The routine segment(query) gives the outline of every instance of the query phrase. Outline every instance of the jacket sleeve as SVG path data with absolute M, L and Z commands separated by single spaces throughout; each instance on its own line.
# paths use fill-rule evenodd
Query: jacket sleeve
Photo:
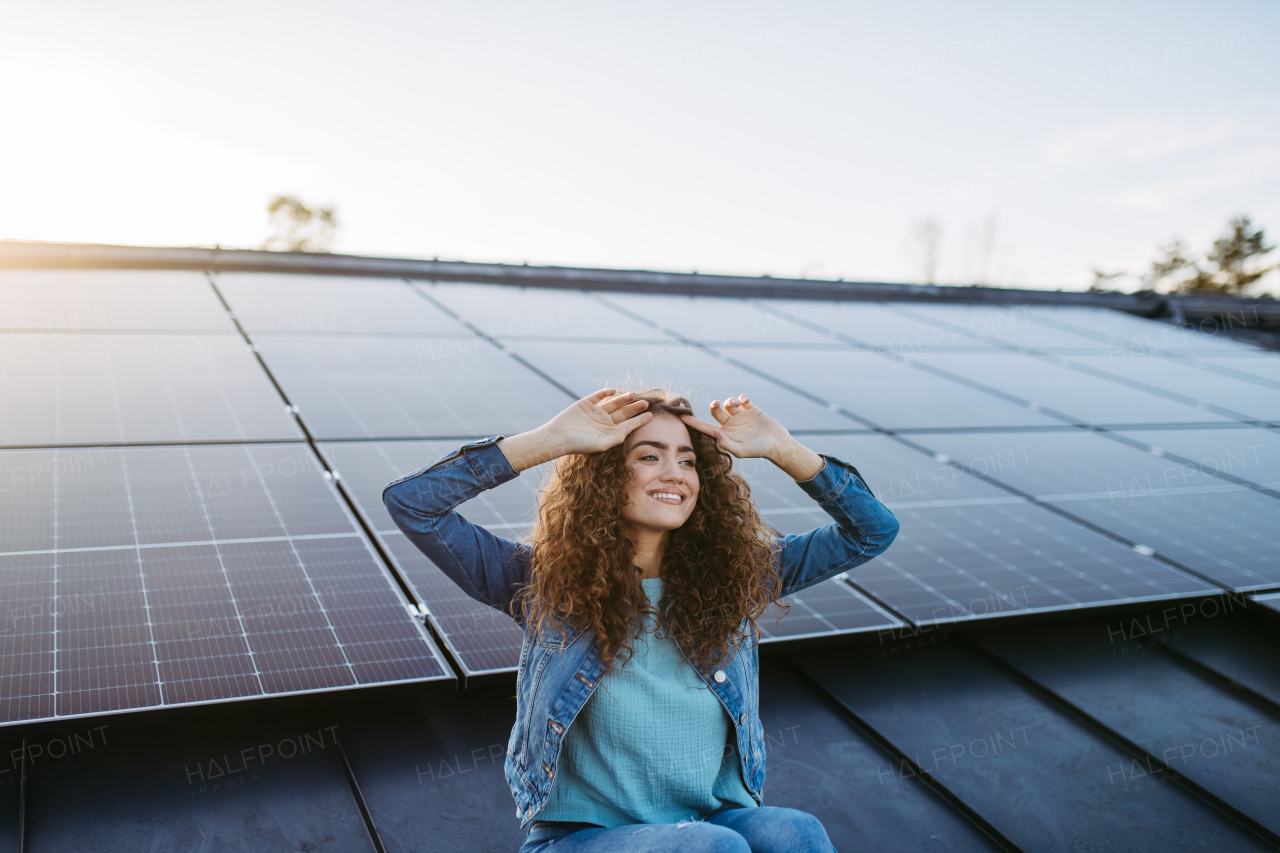
M 899 523 L 893 514 L 876 499 L 854 467 L 834 457 L 824 456 L 825 466 L 814 478 L 797 483 L 832 518 L 832 522 L 803 534 L 785 536 L 781 543 L 779 569 L 784 595 L 794 593 L 869 561 L 886 550 L 898 534 Z
M 531 555 L 530 546 L 499 537 L 462 517 L 454 508 L 468 499 L 519 476 L 496 444 L 501 435 L 463 446 L 437 462 L 393 482 L 383 489 L 383 502 L 394 522 L 410 541 L 467 594 L 480 602 L 510 613 L 513 599 L 529 578 Z

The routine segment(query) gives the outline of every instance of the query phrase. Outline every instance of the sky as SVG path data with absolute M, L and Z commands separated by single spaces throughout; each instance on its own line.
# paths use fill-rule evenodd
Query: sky
M 1280 236 L 1280 5 L 1273 2 L 946 3 L 720 2 L 360 2 L 81 3 L 0 1 L 0 238 L 157 245 L 259 246 L 270 234 L 265 205 L 277 192 L 336 207 L 340 225 L 334 251 L 382 256 L 883 281 L 926 279 L 925 223 L 938 229 L 934 281 L 1080 290 L 1093 282 L 1092 270 L 1142 272 L 1163 243 L 1178 236 L 1202 253 L 1238 213 Z

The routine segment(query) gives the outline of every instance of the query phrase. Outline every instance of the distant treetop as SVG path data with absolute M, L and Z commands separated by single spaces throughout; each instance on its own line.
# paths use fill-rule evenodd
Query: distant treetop
M 295 196 L 281 194 L 272 198 L 267 205 L 268 218 L 273 233 L 260 247 L 265 250 L 274 250 L 308 252 L 328 252 L 335 236 L 338 225 L 334 206 L 312 208 Z

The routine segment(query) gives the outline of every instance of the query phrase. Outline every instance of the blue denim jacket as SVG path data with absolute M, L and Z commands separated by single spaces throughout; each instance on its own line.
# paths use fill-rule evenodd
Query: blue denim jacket
M 496 444 L 501 435 L 464 446 L 431 465 L 387 485 L 382 497 L 391 517 L 412 542 L 472 598 L 515 616 L 525 630 L 517 677 L 517 716 L 508 745 L 504 771 L 523 827 L 531 823 L 546 803 L 555 777 L 560 749 L 567 731 L 595 689 L 605 669 L 589 631 L 567 626 L 567 637 L 550 628 L 539 634 L 512 611 L 512 601 L 531 576 L 531 547 L 505 539 L 467 521 L 452 508 L 482 492 L 519 476 Z M 888 548 L 898 532 L 897 518 L 873 496 L 854 467 L 830 456 L 820 474 L 799 484 L 835 521 L 807 533 L 783 537 L 778 556 L 783 595 L 796 592 L 870 560 Z M 753 626 L 743 626 L 750 641 L 735 650 L 732 659 L 712 672 L 698 670 L 734 722 L 743 782 L 756 801 L 761 802 L 765 768 L 765 743 L 758 711 L 758 655 Z

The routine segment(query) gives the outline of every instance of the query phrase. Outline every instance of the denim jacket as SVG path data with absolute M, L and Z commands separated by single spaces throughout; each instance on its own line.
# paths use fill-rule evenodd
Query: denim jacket
M 504 771 L 523 827 L 531 823 L 547 802 L 557 771 L 558 757 L 567 731 L 606 671 L 589 630 L 566 626 L 567 637 L 548 627 L 540 634 L 512 611 L 512 600 L 531 577 L 531 547 L 507 540 L 465 520 L 453 507 L 518 476 L 496 443 L 501 435 L 466 445 L 427 467 L 390 483 L 382 495 L 391 517 L 412 542 L 472 598 L 515 616 L 525 630 L 517 677 L 517 716 L 508 745 Z M 866 562 L 887 549 L 899 531 L 896 517 L 873 496 L 855 468 L 833 457 L 828 457 L 821 473 L 799 484 L 835 521 L 804 534 L 783 537 L 777 557 L 783 595 L 796 592 Z M 765 768 L 764 735 L 758 712 L 758 653 L 754 626 L 746 625 L 743 634 L 753 639 L 732 651 L 732 658 L 712 671 L 698 670 L 733 721 L 743 782 L 757 802 L 761 802 Z

